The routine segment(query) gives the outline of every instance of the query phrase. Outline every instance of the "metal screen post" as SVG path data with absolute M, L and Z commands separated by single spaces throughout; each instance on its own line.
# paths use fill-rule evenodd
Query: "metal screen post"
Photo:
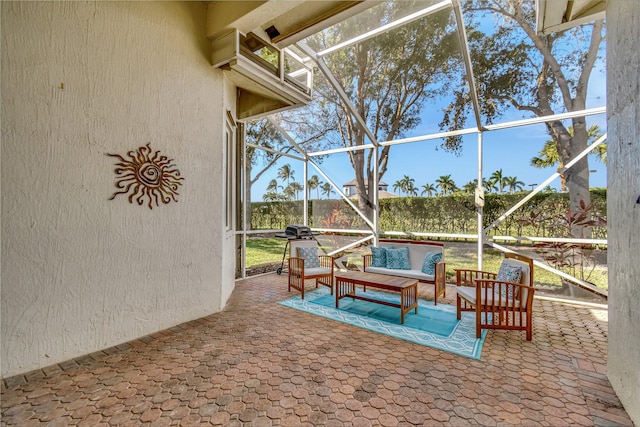
M 477 242 L 478 270 L 482 270 L 483 264 L 483 251 L 484 239 L 483 216 L 483 206 L 477 206 L 477 223 L 478 237 Z M 478 134 L 478 179 L 477 184 L 478 188 L 482 189 L 483 181 L 483 135 L 481 131 Z

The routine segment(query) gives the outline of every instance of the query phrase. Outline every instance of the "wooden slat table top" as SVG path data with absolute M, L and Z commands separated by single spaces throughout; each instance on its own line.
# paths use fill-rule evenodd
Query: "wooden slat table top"
M 360 285 L 376 287 L 392 290 L 400 290 L 417 284 L 418 279 L 407 278 L 403 277 L 356 271 L 348 271 L 344 272 L 339 272 L 335 273 L 336 280 L 340 279 Z

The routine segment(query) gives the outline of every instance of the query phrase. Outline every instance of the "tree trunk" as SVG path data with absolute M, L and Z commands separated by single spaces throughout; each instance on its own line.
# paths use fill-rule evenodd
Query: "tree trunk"
M 558 145 L 558 151 L 563 165 L 567 164 L 583 151 L 587 148 L 588 136 L 584 117 L 573 118 L 573 136 L 571 136 L 565 127 L 558 121 L 549 123 L 549 128 Z M 589 168 L 587 155 L 586 155 L 563 173 L 569 193 L 570 205 L 568 215 L 575 215 L 582 210 L 581 204 L 588 207 L 591 203 L 589 188 Z M 571 233 L 574 238 L 590 238 L 592 234 L 590 228 L 579 225 L 571 226 Z

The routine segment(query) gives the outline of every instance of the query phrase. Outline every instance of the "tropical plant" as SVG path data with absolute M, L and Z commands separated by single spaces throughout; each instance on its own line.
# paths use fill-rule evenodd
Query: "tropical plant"
M 418 195 L 418 189 L 414 184 L 412 179 L 410 183 L 407 186 L 406 190 L 406 194 L 409 196 L 414 196 L 414 197 Z
M 492 193 L 497 191 L 498 189 L 494 181 L 487 179 L 483 178 L 483 189 L 488 193 Z
M 421 195 L 425 195 L 425 193 L 428 197 L 432 197 L 435 192 L 437 192 L 437 189 L 433 184 L 429 183 L 423 185 Z
M 516 191 L 522 190 L 524 187 L 524 182 L 518 180 L 518 178 L 514 176 L 512 177 L 507 176 L 503 178 L 505 186 L 506 187 L 508 188 L 510 193 L 512 194 Z
M 311 191 L 315 189 L 317 190 L 321 184 L 321 183 L 318 176 L 317 175 L 313 175 L 307 182 L 307 186 L 308 190 L 309 198 L 311 198 Z M 317 192 L 317 197 L 319 200 L 319 189 Z
M 530 164 L 537 168 L 543 168 L 556 166 L 559 173 L 561 184 L 561 192 L 567 192 L 567 184 L 565 175 L 562 171 L 564 167 L 564 163 L 558 151 L 558 143 L 553 139 L 546 141 L 538 156 L 532 158 Z M 607 161 L 607 144 L 600 144 L 591 151 L 596 155 L 596 158 L 606 165 Z M 588 130 L 588 144 L 591 144 L 603 135 L 597 125 L 592 125 Z M 575 134 L 571 125 L 567 130 L 572 137 Z
M 304 189 L 303 185 L 295 181 L 292 181 L 285 189 L 285 194 L 293 194 L 295 198 L 295 200 L 299 200 L 298 195 L 299 192 L 304 190 Z
M 283 187 L 279 185 L 276 179 L 272 179 L 269 183 L 266 188 L 267 192 L 276 192 L 279 190 L 277 189 L 282 189 Z
M 494 171 L 489 178 L 489 181 L 495 186 L 497 186 L 499 193 L 502 194 L 505 186 L 505 183 L 503 174 L 502 169 L 501 169 Z
M 474 194 L 475 190 L 477 186 L 477 179 L 475 179 L 475 180 L 467 182 L 462 188 L 462 191 L 465 193 L 470 194 Z
M 281 179 L 284 183 L 285 180 L 288 184 L 290 184 L 290 180 L 293 179 L 293 178 L 295 174 L 295 170 L 293 170 L 290 164 L 285 164 L 278 169 L 278 172 L 277 177 Z
M 538 243 L 535 248 L 547 263 L 555 268 L 583 281 L 588 281 L 596 265 L 593 255 L 593 246 L 589 244 L 569 242 Z M 584 238 L 586 234 L 591 235 L 590 230 L 594 227 L 606 227 L 606 219 L 595 212 L 592 204 L 588 206 L 582 202 L 576 212 L 569 211 L 552 216 L 554 231 L 557 237 L 576 237 L 576 232 L 582 233 L 579 237 Z
M 404 175 L 402 179 L 398 180 L 394 185 L 394 191 L 398 190 L 402 193 L 409 195 L 417 195 L 417 189 L 415 186 L 415 179 L 411 178 L 407 175 Z
M 437 187 L 441 188 L 441 194 L 446 195 L 451 193 L 457 188 L 455 183 L 451 176 L 452 175 L 445 175 L 439 177 L 435 182 Z
M 326 195 L 327 199 L 329 199 L 331 194 L 336 192 L 332 189 L 332 188 L 331 184 L 327 182 L 321 185 L 320 184 L 320 189 L 323 195 Z

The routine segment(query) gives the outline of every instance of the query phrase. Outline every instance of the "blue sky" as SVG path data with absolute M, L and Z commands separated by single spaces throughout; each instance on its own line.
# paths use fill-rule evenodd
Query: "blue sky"
M 436 179 L 444 175 L 450 175 L 459 187 L 477 178 L 477 134 L 464 136 L 462 152 L 457 156 L 440 148 L 441 140 L 436 140 L 398 145 L 391 147 L 388 169 L 382 180 L 388 184 L 391 192 L 394 183 L 407 175 L 414 179 L 416 187 L 420 188 L 427 183 L 435 184 Z M 531 189 L 530 184 L 540 184 L 555 172 L 555 168 L 538 169 L 530 166 L 531 158 L 538 155 L 540 149 L 549 138 L 544 125 L 538 124 L 523 127 L 483 133 L 483 175 L 487 178 L 495 171 L 501 169 L 503 176 L 515 176 L 525 184 L 525 189 Z M 319 166 L 334 182 L 340 186 L 354 178 L 354 173 L 346 153 L 341 153 L 326 157 Z M 276 178 L 278 168 L 284 164 L 290 164 L 295 171 L 294 179 L 302 183 L 303 167 L 302 162 L 283 157 L 252 189 L 252 201 L 261 201 L 269 180 Z M 600 107 L 606 104 L 606 89 L 604 77 L 595 73 L 590 86 L 590 98 L 587 108 Z M 606 187 L 606 166 L 590 156 L 590 187 Z M 437 125 L 441 112 L 432 115 L 428 114 L 423 115 L 422 122 L 409 136 L 423 135 L 440 131 Z M 604 114 L 588 116 L 587 125 L 597 124 L 603 132 L 606 131 L 606 118 Z M 495 122 L 500 123 L 528 118 L 521 113 L 511 112 Z M 313 166 L 309 166 L 309 177 L 316 174 L 324 181 Z M 551 183 L 551 187 L 559 189 L 559 178 Z M 314 191 L 311 197 L 317 197 Z
M 389 190 L 393 192 L 393 184 L 407 175 L 415 180 L 414 183 L 419 190 L 425 184 L 434 184 L 440 176 L 450 175 L 458 187 L 462 187 L 468 182 L 477 178 L 478 159 L 477 152 L 477 134 L 464 136 L 462 150 L 458 155 L 443 150 L 440 146 L 443 141 L 437 140 L 391 146 L 388 170 L 381 179 L 389 185 Z M 524 183 L 524 189 L 531 189 L 530 184 L 541 184 L 555 172 L 555 167 L 540 169 L 530 166 L 531 159 L 538 154 L 549 137 L 544 124 L 538 124 L 517 128 L 483 133 L 483 177 L 488 178 L 494 171 L 502 169 L 502 176 L 514 176 Z M 403 137 L 409 137 L 432 134 L 441 132 L 438 124 L 442 118 L 442 109 L 450 100 L 442 99 L 435 103 L 424 104 L 420 125 Z M 320 165 L 324 172 L 339 186 L 353 179 L 355 175 L 346 152 L 326 157 Z M 295 171 L 294 179 L 298 182 L 303 182 L 303 166 L 301 162 L 288 158 L 283 158 L 252 188 L 252 201 L 261 201 L 269 181 L 277 177 L 277 169 L 284 164 L 290 164 Z M 599 64 L 593 71 L 590 80 L 587 108 L 601 107 L 606 105 L 606 82 L 603 64 Z M 590 187 L 607 187 L 606 166 L 598 161 L 593 156 L 589 156 L 590 180 Z M 525 119 L 533 117 L 530 113 L 524 113 L 511 109 L 500 118 L 495 120 L 495 124 Z M 602 132 L 606 132 L 606 114 L 587 116 L 587 126 L 597 124 Z M 310 165 L 309 176 L 317 174 L 323 182 L 322 176 Z M 550 184 L 555 189 L 560 189 L 559 177 Z M 467 127 L 473 126 L 473 118 L 467 121 Z M 570 120 L 565 125 L 570 126 Z

